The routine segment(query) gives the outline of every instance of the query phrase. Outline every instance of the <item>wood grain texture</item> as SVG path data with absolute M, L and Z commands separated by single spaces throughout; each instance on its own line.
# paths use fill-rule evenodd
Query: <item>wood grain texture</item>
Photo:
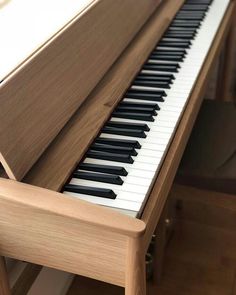
M 146 250 L 148 246 L 157 223 L 159 219 L 165 203 L 183 153 L 202 102 L 212 64 L 213 64 L 222 47 L 231 23 L 234 9 L 234 2 L 231 2 L 212 45 L 201 71 L 198 79 L 191 94 L 190 98 L 173 140 L 161 169 L 145 207 L 141 218 L 147 226 L 144 242 Z
M 4 179 L 0 179 L 0 234 L 1 238 L 0 243 L 0 253 L 6 256 L 43 265 L 86 276 L 123 286 L 125 282 L 126 253 L 128 237 L 137 237 L 142 236 L 145 229 L 145 224 L 141 221 L 107 209 L 77 199 L 64 196 L 62 194 L 9 180 Z
M 1 255 L 0 257 L 0 294 L 3 295 L 10 295 L 10 290 L 8 278 L 6 268 L 5 261 L 3 257 Z
M 163 2 L 159 9 L 145 26 L 131 45 L 127 49 L 117 62 L 106 75 L 74 116 L 61 132 L 24 179 L 25 182 L 38 186 L 48 188 L 56 191 L 60 190 L 63 185 L 78 163 L 82 158 L 91 143 L 109 117 L 111 113 L 121 99 L 123 94 L 129 86 L 137 72 L 139 71 L 149 54 L 166 29 L 183 2 L 183 0 L 172 1 L 168 0 Z
M 0 121 L 0 160 L 10 178 L 20 180 L 28 171 L 44 151 L 110 67 L 139 30 L 158 5 L 159 1 L 126 0 L 128 1 L 117 0 L 119 1 L 96 1 L 75 18 L 51 39 L 5 80 L 0 84 L 0 102 L 1 106 Z
M 146 295 L 146 273 L 145 256 L 140 239 L 136 239 L 130 238 L 128 242 L 128 251 L 127 255 L 126 268 L 125 295 Z

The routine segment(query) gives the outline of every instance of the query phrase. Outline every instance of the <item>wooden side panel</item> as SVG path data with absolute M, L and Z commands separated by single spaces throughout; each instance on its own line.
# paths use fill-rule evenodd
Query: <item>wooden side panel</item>
M 94 90 L 83 105 L 65 127 L 48 149 L 25 177 L 24 181 L 38 186 L 47 188 L 58 191 L 65 182 L 76 165 L 81 159 L 94 138 L 96 137 L 103 124 L 107 121 L 111 113 L 132 81 L 135 75 L 139 70 L 156 44 L 183 3 L 183 0 L 166 0 L 154 14 L 150 20 L 140 32 L 135 40 L 130 45 Z
M 145 224 L 140 220 L 126 216 L 115 211 L 73 198 L 65 196 L 59 193 L 16 182 L 12 180 L 0 179 L 0 254 L 9 257 L 51 267 L 105 281 L 123 286 L 125 281 L 126 253 L 128 237 L 140 237 L 145 232 Z
M 124 285 L 125 279 L 125 266 L 127 242 L 126 236 L 99 227 L 90 225 L 75 218 L 70 217 L 65 213 L 68 209 L 68 205 L 63 201 L 63 197 L 58 197 L 53 201 L 50 194 L 44 194 L 38 202 L 38 206 L 34 205 L 30 202 L 28 193 L 21 196 L 23 200 L 9 197 L 0 192 L 0 253 L 2 255 L 70 272 L 119 285 Z M 73 207 L 78 211 L 84 210 L 78 207 L 77 200 L 73 200 L 66 198 L 69 202 L 73 202 Z M 56 202 L 61 204 L 67 210 L 63 213 L 58 211 L 58 207 Z M 52 210 L 40 207 L 41 202 L 45 202 L 47 208 L 51 207 Z M 39 198 L 39 195 L 30 194 L 32 199 Z M 108 223 L 113 221 L 108 219 Z M 52 206 L 53 202 L 55 209 Z
M 93 4 L 74 19 L 34 54 L 20 67 L 16 71 L 0 84 L 0 103 L 1 107 L 0 118 L 0 160 L 10 178 L 20 180 L 36 161 L 81 104 L 87 96 L 135 35 L 158 5 L 160 1 L 126 0 L 108 1 L 102 0 L 93 2 Z

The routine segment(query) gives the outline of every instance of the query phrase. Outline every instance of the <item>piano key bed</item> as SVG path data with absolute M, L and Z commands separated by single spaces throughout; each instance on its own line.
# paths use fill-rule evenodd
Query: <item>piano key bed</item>
M 171 24 L 152 52 L 121 101 L 88 150 L 84 158 L 72 174 L 70 179 L 63 189 L 63 193 L 100 205 L 108 207 L 134 217 L 139 217 L 158 173 L 193 88 L 228 5 L 229 0 L 187 0 L 175 17 Z

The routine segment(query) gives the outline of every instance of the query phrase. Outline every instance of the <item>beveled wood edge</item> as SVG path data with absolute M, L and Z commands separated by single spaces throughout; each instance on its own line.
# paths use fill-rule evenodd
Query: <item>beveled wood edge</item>
M 3 156 L 1 152 L 0 153 L 0 164 L 2 165 L 4 172 L 0 171 L 3 173 L 0 174 L 0 178 L 1 177 L 5 176 L 10 178 L 12 179 L 15 179 L 14 173 L 12 171 L 10 167 Z
M 144 248 L 147 249 L 152 235 L 159 220 L 160 216 L 165 204 L 178 167 L 183 153 L 202 102 L 207 84 L 209 74 L 212 66 L 222 47 L 231 23 L 233 16 L 235 1 L 232 1 L 229 5 L 212 45 L 197 81 L 192 92 L 182 118 L 178 126 L 177 130 L 158 176 L 143 212 L 141 218 L 147 226 L 145 233 L 143 242 L 144 244 Z
M 140 236 L 144 233 L 146 226 L 144 222 L 138 219 L 130 217 L 107 208 L 103 207 L 59 193 L 45 189 L 22 183 L 12 180 L 0 178 L 0 198 L 5 199 L 11 204 L 15 205 L 20 204 L 28 208 L 37 208 L 39 211 L 46 212 L 53 217 L 58 215 L 66 217 L 69 220 L 79 222 L 100 228 L 106 229 L 108 231 L 131 237 L 136 237 Z
M 70 26 L 85 14 L 87 13 L 89 9 L 90 9 L 97 4 L 100 0 L 92 0 L 92 2 L 88 4 L 71 19 L 66 23 L 48 39 L 37 48 L 24 60 L 15 68 L 10 72 L 1 80 L 0 81 L 0 88 L 9 79 L 13 76 L 18 74 L 18 70 L 19 71 L 29 63 L 30 63 L 31 59 L 36 57 L 40 52 L 42 50 L 46 47 L 50 45 L 58 35 L 63 34 L 63 32 L 67 30 Z

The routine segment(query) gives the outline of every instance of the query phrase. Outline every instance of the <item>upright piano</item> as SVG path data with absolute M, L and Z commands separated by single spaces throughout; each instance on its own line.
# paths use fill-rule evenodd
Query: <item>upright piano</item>
M 78 1 L 71 8 L 55 2 L 51 9 L 34 7 L 34 14 L 38 10 L 42 22 L 39 27 L 36 19 L 34 28 L 21 37 L 22 28 L 27 28 L 34 19 L 34 15 L 26 14 L 25 23 L 17 12 L 17 3 L 13 0 L 0 7 L 3 24 L 10 20 L 6 16 L 11 15 L 14 26 L 4 30 L 5 46 L 1 55 L 0 86 L 0 253 L 0 295 L 11 295 L 7 277 L 4 256 L 58 269 L 124 287 L 126 295 L 146 295 L 145 266 L 145 254 L 160 217 L 179 163 L 202 101 L 211 70 L 226 38 L 233 18 L 234 1 L 226 0 L 158 0 Z M 22 5 L 29 5 L 26 0 Z

